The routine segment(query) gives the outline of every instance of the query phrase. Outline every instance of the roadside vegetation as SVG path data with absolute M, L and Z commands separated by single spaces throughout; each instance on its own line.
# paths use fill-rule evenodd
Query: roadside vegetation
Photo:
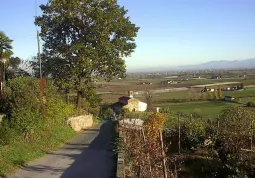
M 125 167 L 124 169 L 127 177 L 164 177 L 165 173 L 171 178 L 182 177 L 188 178 L 207 177 L 229 178 L 230 177 L 236 178 L 243 177 L 251 178 L 255 176 L 254 163 L 254 132 L 255 108 L 245 107 L 230 107 L 222 110 L 218 118 L 208 119 L 196 113 L 192 113 L 192 118 L 189 114 L 181 113 L 177 114 L 170 111 L 167 107 L 162 109 L 160 113 L 143 113 L 141 119 L 145 121 L 143 127 L 139 129 L 120 127 L 121 137 L 115 141 L 118 146 L 118 151 L 124 155 Z M 127 113 L 124 118 L 135 118 L 139 113 Z M 164 143 L 162 147 L 160 136 L 160 129 L 162 129 L 162 139 Z M 166 163 L 164 168 L 164 162 Z
M 36 56 L 28 63 L 21 63 L 20 58 L 14 58 L 11 44 L 13 40 L 9 39 L 3 32 L 0 32 L 0 59 L 5 61 L 0 64 L 1 71 L 4 79 L 2 82 L 0 100 L 0 111 L 4 116 L 0 125 L 0 175 L 4 175 L 24 165 L 30 161 L 56 148 L 67 140 L 74 137 L 77 134 L 67 125 L 66 120 L 69 117 L 84 114 L 93 114 L 96 123 L 101 122 L 99 117 L 108 118 L 108 114 L 103 116 L 100 107 L 100 99 L 96 92 L 94 82 L 99 78 L 106 81 L 109 81 L 116 77 L 125 77 L 126 70 L 124 58 L 132 54 L 136 47 L 135 38 L 139 28 L 131 22 L 126 9 L 119 6 L 116 1 L 83 1 L 75 0 L 71 2 L 52 1 L 39 6 L 43 15 L 35 17 L 35 23 L 40 29 L 39 35 L 43 43 L 43 47 L 42 54 Z M 22 69 L 29 67 L 26 71 Z M 13 75 L 8 76 L 11 71 Z
M 45 154 L 46 153 L 55 149 L 67 140 L 74 137 L 76 134 L 66 123 L 66 119 L 71 116 L 75 115 L 75 106 L 64 102 L 61 95 L 57 92 L 56 88 L 51 81 L 47 81 L 44 87 L 44 93 L 41 93 L 39 80 L 37 78 L 29 77 L 19 77 L 9 80 L 1 97 L 0 102 L 1 103 L 0 107 L 1 113 L 6 113 L 0 126 L 0 175 L 11 172 L 20 167 L 25 165 L 28 162 Z

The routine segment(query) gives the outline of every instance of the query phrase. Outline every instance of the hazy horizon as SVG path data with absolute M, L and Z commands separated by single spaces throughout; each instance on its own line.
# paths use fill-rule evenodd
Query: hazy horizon
M 128 71 L 149 67 L 193 65 L 210 61 L 227 60 L 239 60 L 253 58 L 255 57 L 255 26 L 254 22 L 255 18 L 255 1 L 251 0 L 226 0 L 204 1 L 198 0 L 171 1 L 167 0 L 153 1 L 139 0 L 141 1 L 119 0 L 119 4 L 129 10 L 128 14 L 132 22 L 141 28 L 136 39 L 137 44 L 137 48 L 130 58 L 125 59 Z M 14 56 L 20 57 L 23 59 L 28 59 L 37 54 L 36 31 L 34 24 L 35 8 L 39 16 L 41 13 L 38 5 L 47 3 L 47 0 L 34 0 L 27 0 L 26 3 L 20 1 L 10 0 L 8 1 L 3 1 L 0 13 L 1 17 L 9 17 L 0 19 L 0 31 L 4 31 L 9 38 L 14 40 L 13 45 Z

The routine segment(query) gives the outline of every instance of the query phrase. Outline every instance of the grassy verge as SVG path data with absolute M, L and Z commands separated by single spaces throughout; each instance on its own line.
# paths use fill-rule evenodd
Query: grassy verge
M 4 146 L 0 146 L 0 176 L 5 176 L 8 174 L 12 173 L 19 168 L 25 165 L 29 162 L 36 159 L 41 157 L 50 151 L 54 150 L 60 146 L 66 141 L 72 138 L 78 134 L 67 126 L 59 126 L 54 128 L 40 131 L 36 133 L 32 137 L 25 141 L 21 136 L 13 138 L 9 145 Z

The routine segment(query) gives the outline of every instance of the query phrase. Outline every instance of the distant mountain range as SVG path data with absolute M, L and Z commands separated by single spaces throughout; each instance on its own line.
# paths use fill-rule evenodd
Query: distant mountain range
M 154 72 L 171 71 L 190 70 L 202 70 L 209 69 L 207 70 L 214 69 L 234 69 L 251 68 L 255 68 L 255 58 L 251 58 L 253 59 L 240 60 L 226 61 L 228 60 L 212 61 L 208 62 L 194 65 L 176 66 L 175 67 L 171 66 L 165 67 L 167 66 L 161 67 L 154 67 L 146 68 L 142 69 L 130 70 L 130 72 Z

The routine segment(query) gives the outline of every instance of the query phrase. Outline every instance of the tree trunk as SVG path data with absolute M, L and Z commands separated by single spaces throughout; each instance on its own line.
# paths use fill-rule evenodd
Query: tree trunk
M 80 108 L 81 107 L 82 93 L 82 92 L 78 90 L 77 93 L 77 108 Z
M 77 108 L 80 108 L 81 107 L 82 95 L 81 87 L 82 85 L 82 79 L 83 78 L 79 77 L 79 87 L 77 91 Z

